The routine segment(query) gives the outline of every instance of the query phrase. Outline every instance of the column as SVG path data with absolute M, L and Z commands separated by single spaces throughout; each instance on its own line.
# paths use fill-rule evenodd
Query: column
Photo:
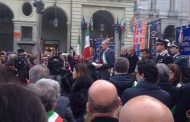
M 119 34 L 116 30 L 115 32 L 115 40 L 114 38 L 115 44 L 115 56 L 116 58 L 120 56 L 119 55 L 120 51 L 118 50 L 120 50 L 119 47 Z
M 67 22 L 67 52 L 70 52 L 71 40 L 71 23 L 69 22 Z

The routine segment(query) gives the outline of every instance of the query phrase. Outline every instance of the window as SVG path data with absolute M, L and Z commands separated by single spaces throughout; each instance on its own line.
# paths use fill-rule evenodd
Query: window
M 22 11 L 25 16 L 30 16 L 32 12 L 32 6 L 29 2 L 25 2 L 22 7 Z
M 32 27 L 28 26 L 22 26 L 21 29 L 22 36 L 22 40 L 26 41 L 30 40 L 31 42 L 32 36 Z

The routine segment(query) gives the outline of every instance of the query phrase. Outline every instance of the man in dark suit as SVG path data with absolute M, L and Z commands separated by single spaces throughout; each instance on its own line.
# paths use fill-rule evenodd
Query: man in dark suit
M 168 46 L 168 42 L 166 40 L 158 39 L 156 43 L 156 51 L 158 54 L 158 56 L 156 60 L 157 63 L 163 63 L 167 65 L 168 64 L 173 63 L 173 59 L 172 58 L 168 52 L 167 48 Z
M 163 90 L 159 87 L 156 85 L 158 78 L 158 70 L 156 66 L 156 64 L 153 60 L 147 59 L 149 60 L 141 61 L 138 64 L 138 66 L 137 79 L 141 79 L 138 83 L 136 87 L 127 89 L 123 92 L 122 99 L 121 98 L 123 106 L 127 101 L 128 101 L 133 98 L 137 96 L 144 95 L 152 96 L 153 97 L 159 100 L 163 103 L 170 108 L 171 104 L 171 97 L 169 93 Z
M 183 77 L 182 81 L 185 83 L 186 83 L 190 82 L 190 74 L 188 70 L 188 59 L 181 55 L 180 52 L 181 46 L 177 43 L 173 42 L 171 46 L 171 47 L 170 51 L 173 57 L 174 63 L 178 65 L 180 67 Z
M 98 80 L 94 82 L 89 89 L 88 93 L 88 97 L 87 108 L 89 112 L 93 114 L 93 118 L 91 122 L 118 122 L 118 118 L 117 113 L 118 108 L 121 102 L 120 103 L 120 99 L 118 96 L 117 91 L 114 85 L 111 83 L 107 81 L 103 80 Z
M 98 70 L 99 75 L 99 79 L 109 80 L 110 74 L 111 76 L 113 72 L 113 68 L 115 60 L 115 56 L 113 51 L 109 49 L 109 41 L 110 40 L 106 39 L 104 40 L 103 40 L 101 44 L 103 51 L 102 55 L 100 57 L 100 64 L 97 64 L 96 67 Z
M 138 61 L 138 56 L 136 54 L 134 47 L 129 47 L 128 50 L 128 55 L 129 65 L 129 69 L 128 74 L 130 74 L 134 73 L 136 66 L 136 65 Z

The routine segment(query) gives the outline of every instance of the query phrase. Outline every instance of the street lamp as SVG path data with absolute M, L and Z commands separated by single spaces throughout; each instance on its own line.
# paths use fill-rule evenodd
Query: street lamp
M 54 9 L 55 9 L 54 13 L 55 15 L 53 21 L 53 25 L 54 27 L 58 27 L 59 22 L 57 18 L 57 10 L 56 3 L 57 5 L 57 0 L 55 0 L 54 5 Z
M 40 64 L 41 62 L 41 55 L 43 47 L 43 43 L 41 39 L 42 33 L 41 35 L 41 30 L 42 24 L 41 26 L 42 22 L 42 14 L 44 11 L 44 4 L 42 0 L 33 0 L 33 4 L 35 8 L 36 6 L 37 18 L 37 40 L 36 44 L 37 48 L 37 63 Z

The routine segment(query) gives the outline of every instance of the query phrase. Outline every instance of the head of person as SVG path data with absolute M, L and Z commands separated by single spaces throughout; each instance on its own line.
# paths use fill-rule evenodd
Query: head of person
M 39 80 L 29 89 L 31 90 L 40 98 L 43 104 L 46 111 L 46 112 L 51 111 L 53 111 L 55 108 L 57 100 L 59 96 L 59 93 L 60 87 L 57 81 L 50 79 L 46 79 L 44 78 Z
M 138 63 L 138 66 L 137 70 L 138 68 L 137 74 L 138 76 L 144 78 L 146 81 L 151 82 L 156 84 L 158 79 L 158 70 L 156 64 L 156 62 L 154 60 L 148 59 L 147 60 L 141 61 Z
M 132 47 L 128 47 L 128 54 L 131 55 L 135 54 L 135 50 L 134 47 L 130 46 Z
M 102 49 L 105 50 L 108 48 L 109 48 L 109 39 L 106 39 L 102 41 L 101 44 Z
M 116 115 L 117 108 L 119 107 L 120 103 L 120 98 L 118 96 L 117 91 L 114 85 L 111 83 L 107 81 L 103 80 L 98 80 L 94 82 L 89 89 L 88 94 L 88 99 L 87 106 L 88 110 L 96 116 L 110 116 L 115 117 Z
M 179 43 L 173 42 L 170 49 L 171 54 L 174 55 L 180 52 L 180 48 L 182 47 L 178 44 Z
M 17 72 L 11 69 L 7 66 L 1 66 L 0 64 L 0 77 L 1 75 L 0 80 L 0 84 L 5 84 L 11 82 L 18 83 L 22 83 L 20 81 L 16 75 Z
M 6 52 L 5 51 L 1 51 L 0 54 L 0 60 L 5 60 L 6 58 Z
M 73 71 L 73 79 L 75 79 L 82 75 L 88 75 L 89 72 L 88 69 L 87 65 L 83 63 L 79 63 L 75 65 Z
M 74 84 L 72 88 L 72 92 L 76 92 L 81 90 L 82 89 L 86 89 L 87 91 L 92 84 L 94 82 L 92 78 L 88 75 L 81 75 L 81 76 L 77 78 L 75 83 Z
M 117 58 L 117 60 L 115 62 L 114 68 L 116 73 L 127 73 L 129 68 L 129 62 L 127 58 L 123 57 L 121 57 Z
M 180 67 L 176 64 L 168 64 L 169 72 L 169 80 L 172 84 L 176 86 L 181 80 L 182 76 L 182 73 Z
M 165 83 L 169 82 L 169 69 L 166 64 L 160 63 L 158 64 L 157 65 L 158 71 L 159 73 L 158 78 L 158 82 L 161 83 Z
M 145 49 L 141 49 L 140 52 L 140 56 L 141 56 L 143 60 L 148 59 L 149 59 L 149 58 L 151 55 L 150 50 L 146 48 Z
M 24 52 L 24 49 L 18 49 L 17 52 L 18 56 L 23 56 Z
M 154 98 L 149 96 L 146 96 L 142 95 L 144 96 L 139 96 L 134 98 L 130 100 L 125 104 L 121 110 L 120 116 L 119 118 L 119 122 L 174 122 L 173 116 L 171 112 L 168 107 L 167 107 L 162 103 L 158 100 Z
M 128 52 L 127 48 L 123 47 L 122 49 L 121 47 L 121 53 L 122 55 L 126 55 Z
M 0 120 L 3 122 L 47 122 L 47 119 L 45 110 L 42 104 L 40 99 L 34 94 L 26 89 L 14 84 L 3 84 L 5 85 L 0 85 L 0 103 L 1 107 L 0 112 Z
M 29 70 L 29 81 L 32 83 L 34 83 L 39 80 L 43 78 L 49 78 L 50 74 L 50 72 L 47 66 L 39 64 L 34 66 Z
M 160 53 L 166 49 L 167 49 L 167 44 L 169 43 L 165 40 L 158 38 L 156 44 L 156 50 L 159 54 Z

